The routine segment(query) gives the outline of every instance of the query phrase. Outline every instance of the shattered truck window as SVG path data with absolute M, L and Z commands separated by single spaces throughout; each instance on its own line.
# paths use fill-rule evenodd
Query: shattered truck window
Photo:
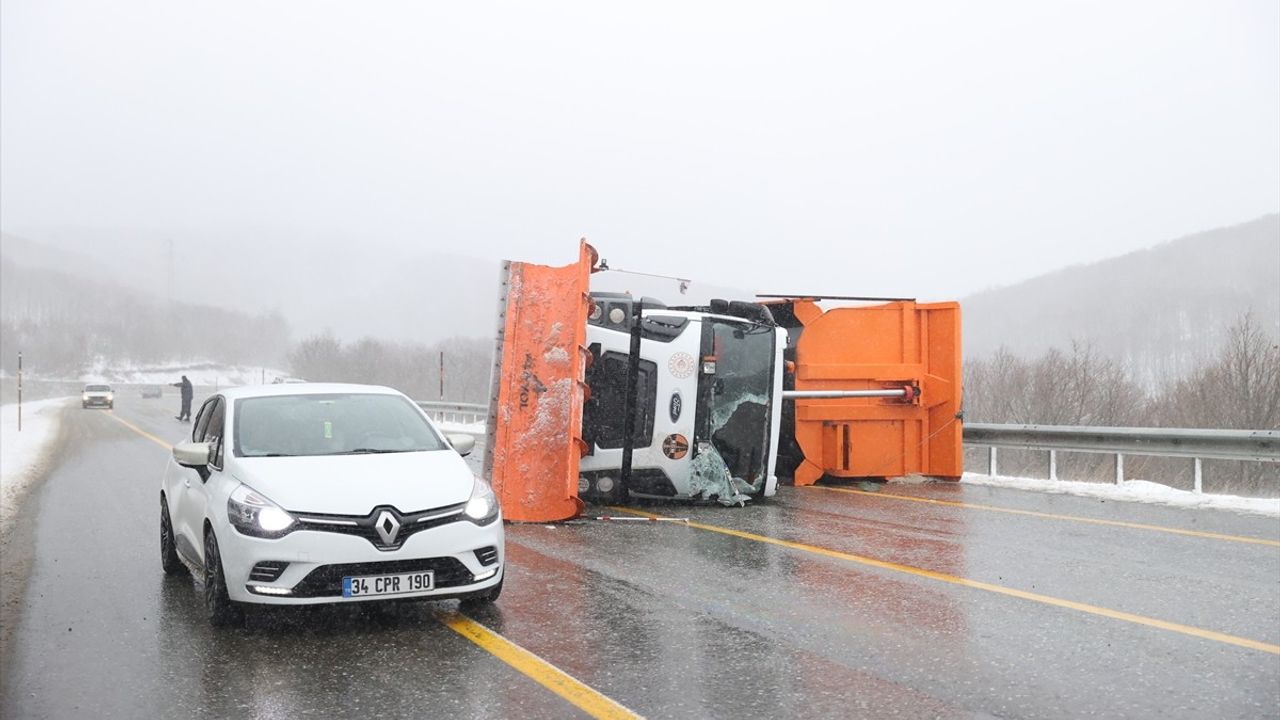
M 704 354 L 715 357 L 715 373 L 703 375 L 702 381 L 707 384 L 708 423 L 707 436 L 723 462 L 714 464 L 726 468 L 735 491 L 758 492 L 764 485 L 767 468 L 770 416 L 770 398 L 774 358 L 774 327 L 712 320 L 709 332 L 704 333 Z

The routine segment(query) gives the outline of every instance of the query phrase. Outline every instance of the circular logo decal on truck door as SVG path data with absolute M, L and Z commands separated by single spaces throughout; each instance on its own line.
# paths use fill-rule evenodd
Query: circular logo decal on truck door
M 676 352 L 670 358 L 668 364 L 669 371 L 676 379 L 685 379 L 693 375 L 696 367 L 695 357 L 685 352 Z
M 683 458 L 687 455 L 689 448 L 689 444 L 685 436 L 678 434 L 671 434 L 665 438 L 662 444 L 662 448 L 664 455 L 673 460 L 678 460 Z

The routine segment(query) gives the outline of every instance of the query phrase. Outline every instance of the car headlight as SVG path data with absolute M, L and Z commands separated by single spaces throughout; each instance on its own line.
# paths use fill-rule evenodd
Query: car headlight
M 464 513 L 467 518 L 478 525 L 486 525 L 495 520 L 499 515 L 499 505 L 497 499 L 490 486 L 477 477 L 474 481 L 472 493 L 464 508 Z
M 88 394 L 82 394 L 82 401 L 88 402 L 89 398 Z
M 292 516 L 270 500 L 242 483 L 231 493 L 227 504 L 228 518 L 233 527 L 241 533 L 252 537 L 269 538 L 277 538 L 288 534 L 294 527 L 295 521 Z

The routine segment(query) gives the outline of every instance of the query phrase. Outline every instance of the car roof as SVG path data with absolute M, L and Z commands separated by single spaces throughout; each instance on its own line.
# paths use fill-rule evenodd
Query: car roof
M 335 394 L 367 394 L 402 395 L 399 391 L 385 386 L 339 383 L 286 383 L 278 384 L 245 386 L 225 389 L 219 393 L 229 400 L 259 397 Z

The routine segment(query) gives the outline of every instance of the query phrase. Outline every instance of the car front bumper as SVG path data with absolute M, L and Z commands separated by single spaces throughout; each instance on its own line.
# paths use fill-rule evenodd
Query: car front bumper
M 413 599 L 443 599 L 478 594 L 498 584 L 503 579 L 505 563 L 503 522 L 500 518 L 482 527 L 462 520 L 415 533 L 399 548 L 391 551 L 380 550 L 365 538 L 314 530 L 297 530 L 279 539 L 261 539 L 242 535 L 227 523 L 216 530 L 230 600 L 241 602 L 274 605 L 295 605 Z M 342 576 L 365 576 L 411 572 L 432 569 L 435 575 L 435 588 L 422 594 L 344 598 L 341 593 Z M 250 578 L 259 563 L 288 563 L 275 581 Z M 496 548 L 496 561 L 488 560 L 493 554 L 482 551 Z M 484 565 L 481 555 L 490 563 Z

